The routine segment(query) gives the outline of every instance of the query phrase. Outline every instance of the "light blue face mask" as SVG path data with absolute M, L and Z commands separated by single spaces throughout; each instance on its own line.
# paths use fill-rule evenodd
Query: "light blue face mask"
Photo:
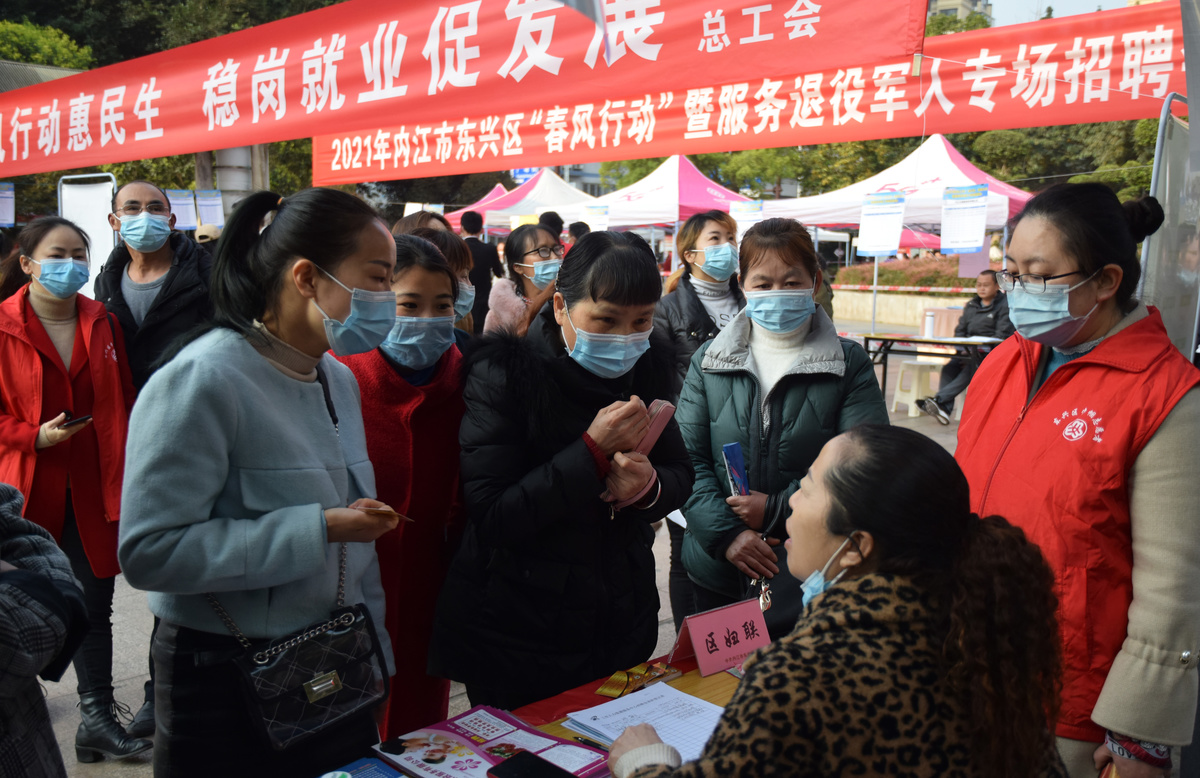
M 738 271 L 738 253 L 731 243 L 724 243 L 716 246 L 708 246 L 703 249 L 704 257 L 704 263 L 697 266 L 706 274 L 718 282 L 726 281 Z
M 328 277 L 352 295 L 350 312 L 344 323 L 330 317 L 313 299 L 313 303 L 325 318 L 324 325 L 328 343 L 334 354 L 344 356 L 368 352 L 381 345 L 391 331 L 396 320 L 396 299 L 393 290 L 375 292 L 347 287 L 331 274 L 318 267 Z
M 135 216 L 120 216 L 120 235 L 129 247 L 141 253 L 149 253 L 157 250 L 165 244 L 170 235 L 171 230 L 169 216 L 155 215 L 145 211 Z
M 562 259 L 551 259 L 529 264 L 516 264 L 517 267 L 531 267 L 534 271 L 534 276 L 530 279 L 536 288 L 543 291 L 551 282 L 555 281 L 559 273 L 562 263 Z
M 575 326 L 568 310 L 567 316 L 576 334 L 575 348 L 567 350 L 569 355 L 581 366 L 590 372 L 602 378 L 610 379 L 622 376 L 629 372 L 650 346 L 649 339 L 652 329 L 627 335 L 590 333 Z M 566 340 L 564 332 L 564 344 Z
M 812 289 L 801 290 L 757 291 L 746 292 L 746 314 L 756 324 L 769 331 L 780 334 L 791 332 L 799 327 L 812 316 L 815 310 Z
M 412 370 L 422 370 L 435 364 L 454 342 L 454 316 L 428 317 L 418 317 L 396 316 L 394 325 L 380 347 L 394 361 Z
M 59 299 L 67 299 L 79 291 L 87 281 L 89 277 L 88 261 L 84 260 L 58 259 L 48 259 L 40 261 L 30 260 L 41 267 L 41 273 L 37 279 L 40 284 L 50 294 Z
M 458 286 L 458 294 L 455 300 L 454 305 L 456 320 L 460 320 L 464 318 L 472 312 L 475 299 L 475 287 L 473 285 L 459 281 Z
M 1072 339 L 1086 324 L 1091 315 L 1098 308 L 1099 302 L 1082 317 L 1073 317 L 1069 310 L 1069 293 L 1090 281 L 1095 274 L 1072 286 L 1047 284 L 1045 293 L 1036 295 L 1026 292 L 1018 284 L 1012 291 L 1007 292 L 1010 318 L 1017 331 L 1022 337 L 1049 347 L 1061 347 Z
M 852 538 L 848 536 L 826 563 L 824 567 L 815 571 L 801 583 L 803 607 L 807 607 L 816 596 L 825 592 L 838 582 L 847 572 L 845 568 L 831 580 L 826 580 L 827 571 L 835 562 L 846 546 L 852 542 Z

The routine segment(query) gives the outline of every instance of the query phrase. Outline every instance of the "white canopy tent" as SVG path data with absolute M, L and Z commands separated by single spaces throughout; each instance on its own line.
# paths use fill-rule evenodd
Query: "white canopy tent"
M 562 213 L 568 205 L 594 203 L 597 199 L 568 184 L 550 168 L 543 168 L 529 181 L 505 195 L 483 204 L 475 210 L 484 212 L 484 224 L 490 228 L 510 229 L 512 217 L 536 215 L 548 210 L 553 210 L 563 214 L 564 221 L 571 221 Z
M 878 174 L 839 190 L 808 197 L 763 201 L 763 217 L 790 217 L 807 224 L 836 225 L 858 225 L 865 196 L 870 193 L 900 191 L 906 194 L 904 224 L 924 230 L 935 229 L 941 225 L 944 188 L 951 186 L 965 186 L 988 183 L 987 229 L 1001 229 L 1010 217 L 1018 213 L 1032 195 L 992 177 L 970 163 L 941 134 L 934 134 L 905 159 Z

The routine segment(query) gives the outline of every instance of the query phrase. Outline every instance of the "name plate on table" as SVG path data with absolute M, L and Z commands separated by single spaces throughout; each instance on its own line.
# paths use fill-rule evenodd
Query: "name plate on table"
M 674 647 L 668 658 L 668 663 L 695 656 L 702 676 L 708 676 L 740 665 L 751 652 L 770 643 L 770 639 L 761 608 L 757 599 L 750 599 L 686 617 Z

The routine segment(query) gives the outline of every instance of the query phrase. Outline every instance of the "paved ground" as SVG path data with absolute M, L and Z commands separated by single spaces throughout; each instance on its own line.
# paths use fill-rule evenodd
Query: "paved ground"
M 114 605 L 114 675 L 117 699 L 136 711 L 143 700 L 143 685 L 147 678 L 147 654 L 152 618 L 146 607 L 144 594 L 128 586 L 122 577 L 118 577 Z M 148 778 L 152 775 L 149 754 L 121 762 L 77 763 L 74 756 L 74 736 L 78 720 L 74 670 L 69 670 L 60 683 L 46 683 L 48 704 L 69 776 L 81 778 Z M 655 545 L 660 601 L 659 642 L 655 655 L 668 653 L 675 637 L 667 587 L 669 560 L 669 543 L 665 528 L 660 528 Z M 899 413 L 892 414 L 892 423 L 916 428 L 953 452 L 956 440 L 957 422 L 945 427 L 930 417 L 909 418 L 902 408 Z M 451 715 L 467 709 L 469 705 L 462 687 L 456 684 L 452 691 Z M 837 321 L 838 329 L 846 333 L 871 332 L 869 322 Z M 889 364 L 889 395 L 897 384 L 900 359 Z M 877 328 L 882 332 L 916 333 L 916 328 L 889 326 Z

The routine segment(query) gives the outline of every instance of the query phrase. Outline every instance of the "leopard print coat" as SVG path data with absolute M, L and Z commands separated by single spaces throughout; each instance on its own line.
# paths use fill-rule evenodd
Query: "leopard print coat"
M 947 690 L 938 665 L 937 640 L 931 638 L 933 614 L 924 594 L 907 579 L 875 574 L 840 583 L 813 603 L 790 635 L 752 654 L 745 664 L 746 673 L 699 760 L 673 770 L 665 765 L 647 766 L 634 772 L 634 778 L 698 778 L 702 776 L 843 776 L 882 775 L 918 778 L 973 776 L 965 714 Z M 1065 778 L 1066 773 L 1050 739 L 1040 778 Z

